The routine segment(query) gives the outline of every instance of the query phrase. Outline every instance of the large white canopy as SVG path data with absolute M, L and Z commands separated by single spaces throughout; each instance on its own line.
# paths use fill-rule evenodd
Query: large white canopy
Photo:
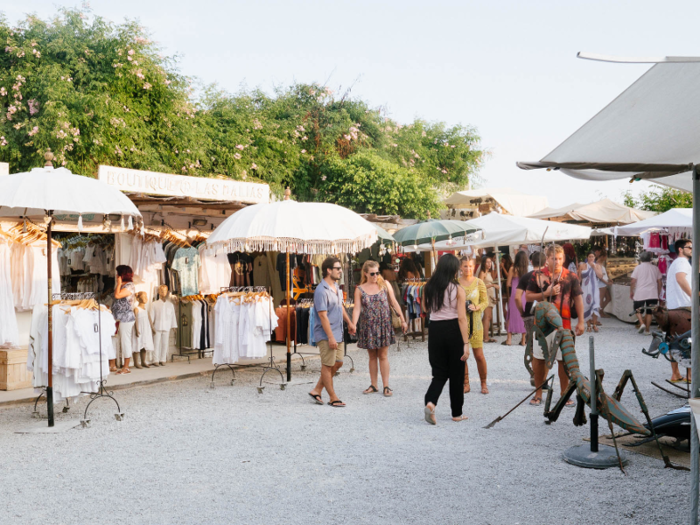
M 477 199 L 486 199 L 490 198 L 497 202 L 500 207 L 506 212 L 511 215 L 520 216 L 528 216 L 548 206 L 548 201 L 546 197 L 542 196 L 535 196 L 522 193 L 510 188 L 494 188 L 488 189 L 467 190 L 456 192 L 443 202 L 451 208 L 472 208 L 477 206 L 471 202 Z
M 482 229 L 483 233 L 483 238 L 465 242 L 460 238 L 456 239 L 451 243 L 444 241 L 436 243 L 435 249 L 439 251 L 459 250 L 467 247 L 484 248 L 498 246 L 516 246 L 522 244 L 533 244 L 540 243 L 544 237 L 544 243 L 558 242 L 579 239 L 589 239 L 591 234 L 591 228 L 584 226 L 527 218 L 504 215 L 494 212 L 479 218 L 470 220 L 469 224 Z M 433 249 L 431 244 L 423 244 L 418 246 L 418 251 L 429 251 Z M 415 251 L 411 247 L 407 247 L 405 251 Z
M 326 254 L 349 253 L 356 253 L 374 244 L 377 240 L 377 230 L 374 225 L 349 209 L 334 204 L 322 203 L 301 203 L 291 200 L 253 205 L 236 212 L 217 227 L 207 240 L 208 244 L 224 243 L 230 252 L 243 251 L 288 251 L 292 253 Z
M 56 214 L 119 214 L 128 216 L 141 217 L 140 213 L 132 201 L 119 190 L 96 179 L 73 174 L 69 169 L 48 167 L 35 168 L 28 172 L 0 176 L 0 217 L 43 216 L 49 210 Z
M 625 226 L 616 228 L 616 234 L 619 236 L 634 236 L 639 235 L 648 231 L 661 230 L 683 229 L 688 232 L 692 231 L 693 212 L 692 208 L 674 208 L 663 213 L 645 220 Z
M 673 178 L 674 187 L 690 190 L 690 164 L 700 162 L 700 81 L 700 62 L 664 62 L 653 65 L 647 72 L 578 130 L 539 162 L 522 162 L 517 164 L 523 169 L 558 168 L 568 175 L 581 179 L 602 181 L 626 178 L 649 179 L 662 184 L 667 182 L 659 177 L 682 174 Z
M 565 221 L 583 221 L 595 224 L 628 224 L 640 221 L 656 215 L 656 212 L 650 212 L 634 209 L 614 202 L 607 198 L 596 202 L 585 205 L 572 205 L 558 209 L 552 209 L 546 213 L 541 212 L 531 217 L 536 218 L 558 218 Z
M 654 65 L 640 78 L 570 137 L 539 162 L 517 163 L 523 169 L 551 168 L 558 169 L 571 176 L 588 180 L 645 179 L 667 185 L 665 178 L 673 175 L 667 184 L 674 188 L 694 190 L 694 206 L 700 206 L 700 186 L 690 180 L 700 160 L 700 63 L 697 58 L 666 57 Z M 697 397 L 700 371 L 700 332 L 698 296 L 698 258 L 693 256 L 692 287 L 693 293 L 691 397 Z M 698 524 L 700 466 L 695 460 L 691 465 L 691 510 L 689 523 Z M 691 456 L 697 459 L 699 447 L 698 435 L 691 436 Z M 693 220 L 694 238 L 700 238 L 700 220 Z

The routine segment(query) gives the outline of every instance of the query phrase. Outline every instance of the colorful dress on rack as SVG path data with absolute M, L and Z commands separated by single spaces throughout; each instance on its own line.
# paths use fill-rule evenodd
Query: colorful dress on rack
M 380 348 L 387 347 L 396 342 L 395 335 L 391 319 L 391 311 L 387 291 L 382 289 L 376 294 L 371 295 L 366 293 L 360 286 L 361 296 L 361 313 L 359 321 L 358 334 L 358 347 L 365 349 L 375 350 Z
M 511 282 L 511 292 L 508 304 L 508 319 L 507 332 L 513 334 L 522 334 L 526 333 L 524 322 L 515 302 L 515 295 L 519 282 L 519 277 L 513 275 Z
M 467 320 L 469 324 L 469 328 L 470 338 L 469 343 L 474 348 L 483 348 L 483 327 L 482 316 L 483 312 L 489 305 L 489 300 L 484 281 L 475 277 L 471 284 L 462 287 L 465 291 L 467 299 L 480 309 L 470 314 L 467 310 Z

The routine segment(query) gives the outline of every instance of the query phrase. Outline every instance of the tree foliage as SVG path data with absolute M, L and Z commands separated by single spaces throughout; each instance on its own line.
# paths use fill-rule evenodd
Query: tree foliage
M 0 160 L 11 163 L 12 172 L 24 171 L 43 163 L 43 155 L 50 147 L 59 163 L 80 174 L 95 175 L 100 164 L 198 176 L 222 175 L 233 179 L 266 182 L 277 195 L 289 185 L 298 200 L 336 202 L 358 211 L 421 217 L 439 208 L 441 198 L 451 190 L 462 188 L 474 177 L 484 157 L 475 129 L 417 120 L 404 126 L 347 93 L 336 95 L 326 86 L 297 84 L 269 95 L 259 90 L 244 90 L 233 95 L 210 85 L 196 99 L 189 79 L 178 72 L 176 59 L 163 56 L 137 22 L 113 24 L 84 10 L 63 9 L 49 22 L 30 16 L 15 29 L 0 17 L 0 41 L 5 43 L 4 54 L 0 48 Z
M 693 194 L 671 188 L 654 185 L 649 191 L 641 193 L 636 199 L 630 190 L 624 194 L 624 203 L 626 206 L 649 211 L 653 211 L 661 213 L 673 208 L 691 208 L 693 204 Z

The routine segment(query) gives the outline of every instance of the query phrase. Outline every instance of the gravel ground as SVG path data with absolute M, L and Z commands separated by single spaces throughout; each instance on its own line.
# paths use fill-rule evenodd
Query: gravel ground
M 352 352 L 357 370 L 349 375 L 347 365 L 335 385 L 347 408 L 339 409 L 311 404 L 308 384 L 293 384 L 283 391 L 269 384 L 261 396 L 255 388 L 260 372 L 242 371 L 233 387 L 222 373 L 215 390 L 208 392 L 209 378 L 197 378 L 116 392 L 127 418 L 115 422 L 109 400 L 97 401 L 91 409 L 92 428 L 54 434 L 30 435 L 14 433 L 32 424 L 30 406 L 0 409 L 0 497 L 3 523 L 22 524 L 142 523 L 155 524 L 228 523 L 306 524 L 311 523 L 456 523 L 493 524 L 560 523 L 680 523 L 687 520 L 690 474 L 665 468 L 660 461 L 632 453 L 626 477 L 617 469 L 590 471 L 565 464 L 559 455 L 588 435 L 588 427 L 575 428 L 571 422 L 574 410 L 566 409 L 557 424 L 544 425 L 541 409 L 524 405 L 491 430 L 481 428 L 525 396 L 530 387 L 519 346 L 486 345 L 491 395 L 467 394 L 464 413 L 471 419 L 461 423 L 451 422 L 447 388 L 437 409 L 438 426 L 430 426 L 422 419 L 423 396 L 430 380 L 426 342 L 391 350 L 393 398 L 361 394 L 369 383 L 365 352 Z M 680 405 L 681 401 L 650 386 L 650 381 L 670 377 L 670 365 L 642 355 L 639 349 L 650 340 L 617 320 L 608 319 L 596 338 L 597 365 L 606 371 L 606 388 L 611 393 L 624 369 L 631 367 L 654 417 Z M 295 382 L 315 382 L 321 364 L 315 359 L 305 372 L 295 370 Z M 577 344 L 579 361 L 588 368 L 588 337 L 581 337 Z M 86 402 L 83 398 L 69 414 L 58 413 L 57 420 L 77 419 Z M 479 386 L 476 365 L 470 357 L 472 386 Z M 627 407 L 635 405 L 631 389 L 622 398 Z

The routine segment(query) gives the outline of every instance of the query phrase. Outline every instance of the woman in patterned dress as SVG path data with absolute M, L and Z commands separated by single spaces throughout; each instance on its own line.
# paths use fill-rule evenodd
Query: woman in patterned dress
M 395 342 L 395 335 L 391 318 L 391 307 L 398 314 L 401 320 L 403 330 L 407 331 L 407 325 L 400 307 L 395 297 L 392 289 L 381 277 L 378 263 L 374 261 L 367 261 L 363 264 L 361 283 L 355 290 L 353 319 L 353 323 L 357 327 L 358 347 L 366 349 L 369 355 L 369 366 L 371 385 L 365 390 L 364 394 L 377 393 L 378 370 L 381 370 L 384 397 L 389 397 L 393 394 L 389 384 L 390 365 L 388 359 L 388 347 Z
M 481 382 L 481 394 L 488 394 L 487 379 L 487 366 L 483 350 L 483 326 L 481 314 L 489 305 L 489 300 L 486 287 L 483 281 L 475 276 L 475 260 L 464 256 L 461 260 L 461 272 L 459 283 L 465 291 L 467 300 L 471 302 L 467 309 L 467 316 L 470 334 L 470 344 L 473 350 Z M 464 393 L 470 392 L 468 362 L 465 361 Z
M 116 374 L 127 374 L 131 373 L 129 364 L 133 351 L 133 332 L 136 319 L 134 312 L 134 304 L 135 286 L 133 283 L 133 271 L 130 266 L 121 265 L 116 268 L 117 275 L 114 294 L 114 301 L 112 307 L 112 313 L 115 319 L 119 323 L 118 332 L 123 360 L 123 366 Z M 116 370 L 116 360 L 110 360 L 110 371 Z

